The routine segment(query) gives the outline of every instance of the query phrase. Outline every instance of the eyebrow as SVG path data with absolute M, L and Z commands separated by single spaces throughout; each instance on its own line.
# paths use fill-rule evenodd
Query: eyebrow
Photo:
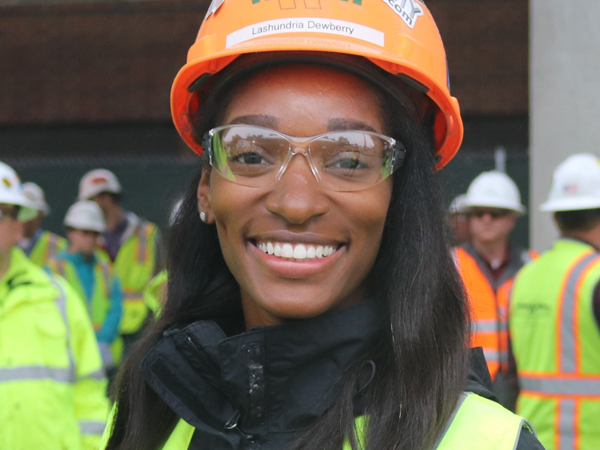
M 259 126 L 276 130 L 278 122 L 276 117 L 267 115 L 248 115 L 244 116 L 240 116 L 230 121 L 230 124 L 245 124 Z
M 356 120 L 352 120 L 341 118 L 335 118 L 328 121 L 328 131 L 353 130 L 359 130 L 377 132 L 373 127 L 361 121 Z

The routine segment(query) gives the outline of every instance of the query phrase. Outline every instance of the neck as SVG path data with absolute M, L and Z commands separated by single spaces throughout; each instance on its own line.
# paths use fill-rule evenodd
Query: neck
M 10 249 L 6 252 L 0 252 L 0 278 L 1 280 L 8 270 L 11 260 L 11 251 Z
M 116 205 L 109 209 L 104 212 L 108 231 L 114 231 L 121 220 L 123 219 L 124 213 L 123 209 L 120 206 Z
M 600 250 L 600 225 L 589 231 L 585 232 L 571 232 L 562 234 L 564 237 L 577 239 L 588 243 L 594 247 L 598 250 Z
M 506 239 L 488 242 L 483 242 L 473 239 L 472 242 L 473 245 L 478 254 L 486 260 L 489 264 L 496 262 L 503 261 L 506 257 L 508 249 L 508 243 Z

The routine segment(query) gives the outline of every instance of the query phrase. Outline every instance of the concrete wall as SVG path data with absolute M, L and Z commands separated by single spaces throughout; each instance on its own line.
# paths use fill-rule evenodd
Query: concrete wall
M 531 241 L 535 250 L 543 250 L 549 247 L 558 234 L 549 213 L 538 212 L 539 205 L 545 201 L 550 188 L 552 172 L 558 164 L 571 154 L 589 152 L 600 155 L 600 127 L 597 122 L 600 114 L 600 2 L 596 0 L 567 1 L 563 0 L 530 0 L 530 152 L 531 210 L 532 214 Z

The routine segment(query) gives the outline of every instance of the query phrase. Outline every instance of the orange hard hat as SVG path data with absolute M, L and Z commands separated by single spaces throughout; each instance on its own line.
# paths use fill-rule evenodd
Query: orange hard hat
M 171 90 L 171 111 L 176 128 L 187 144 L 198 154 L 202 154 L 201 144 L 194 138 L 193 121 L 201 107 L 199 92 L 210 87 L 210 77 L 228 67 L 238 56 L 266 52 L 320 52 L 325 59 L 328 54 L 354 55 L 364 57 L 388 73 L 396 76 L 409 86 L 427 96 L 434 116 L 434 131 L 436 152 L 439 158 L 437 169 L 442 167 L 458 152 L 463 136 L 463 126 L 457 99 L 450 95 L 447 61 L 441 37 L 431 14 L 421 0 L 213 0 L 195 41 L 188 53 L 187 64 L 179 71 Z

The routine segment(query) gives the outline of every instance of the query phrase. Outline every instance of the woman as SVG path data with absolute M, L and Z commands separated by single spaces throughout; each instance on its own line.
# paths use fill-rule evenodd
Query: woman
M 519 440 L 523 420 L 476 396 L 463 394 L 467 380 L 468 321 L 461 286 L 445 242 L 440 197 L 433 168 L 443 166 L 457 152 L 463 133 L 457 102 L 449 95 L 444 50 L 431 15 L 420 2 L 269 1 L 226 0 L 213 2 L 187 62 L 173 85 L 172 108 L 176 126 L 187 143 L 205 158 L 204 170 L 190 188 L 173 227 L 169 253 L 168 299 L 161 317 L 123 367 L 115 397 L 117 407 L 106 449 L 413 449 L 446 448 L 513 449 Z

